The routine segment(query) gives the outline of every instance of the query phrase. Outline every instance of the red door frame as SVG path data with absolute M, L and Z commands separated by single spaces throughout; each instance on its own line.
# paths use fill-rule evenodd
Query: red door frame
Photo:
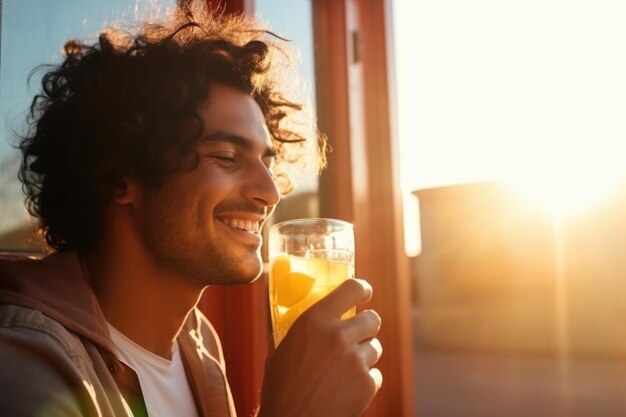
M 225 11 L 223 13 L 232 14 L 242 13 L 249 14 L 253 14 L 255 9 L 254 6 L 254 0 L 206 0 L 206 3 L 210 11 L 216 9 Z
M 318 99 L 318 122 L 321 131 L 328 133 L 330 146 L 336 151 L 329 155 L 329 169 L 324 172 L 320 184 L 321 216 L 348 218 L 355 225 L 356 243 L 356 273 L 373 284 L 374 298 L 368 307 L 374 308 L 381 316 L 383 324 L 379 336 L 385 352 L 378 365 L 384 376 L 383 386 L 365 415 L 371 417 L 415 417 L 414 381 L 409 262 L 404 252 L 401 195 L 399 187 L 396 137 L 394 124 L 393 65 L 391 50 L 391 0 L 312 0 L 316 71 L 316 92 Z

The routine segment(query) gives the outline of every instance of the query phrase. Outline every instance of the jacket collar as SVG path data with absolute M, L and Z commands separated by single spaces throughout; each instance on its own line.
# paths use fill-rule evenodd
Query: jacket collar
M 40 311 L 81 336 L 90 340 L 108 353 L 117 361 L 107 327 L 106 320 L 96 297 L 85 276 L 78 255 L 73 252 L 60 252 L 41 259 L 0 257 L 0 303 L 14 304 Z M 179 345 L 190 385 L 201 416 L 236 416 L 233 399 L 226 378 L 221 350 L 215 331 L 198 309 L 194 308 L 189 315 L 179 337 Z M 123 366 L 123 372 L 115 372 L 114 378 L 125 398 L 138 398 L 137 409 L 145 413 L 141 390 L 136 374 Z
M 52 254 L 40 259 L 31 258 L 3 257 L 0 261 L 0 303 L 8 303 L 38 310 L 80 335 L 93 341 L 110 352 L 114 351 L 108 332 L 105 318 L 97 299 L 84 274 L 78 255 L 73 250 Z

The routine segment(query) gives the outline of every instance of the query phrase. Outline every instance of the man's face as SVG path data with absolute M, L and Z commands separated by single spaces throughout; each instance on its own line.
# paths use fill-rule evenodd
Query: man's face
M 198 112 L 204 122 L 204 132 L 196 148 L 199 155 L 199 163 L 193 171 L 182 171 L 166 178 L 164 185 L 159 190 L 146 192 L 141 211 L 141 235 L 146 248 L 159 267 L 182 276 L 199 285 L 244 283 L 255 279 L 261 272 L 260 246 L 261 242 L 260 229 L 273 207 L 280 200 L 280 194 L 269 169 L 273 160 L 274 152 L 261 109 L 250 96 L 238 90 L 222 85 L 212 85 L 207 101 L 201 105 Z

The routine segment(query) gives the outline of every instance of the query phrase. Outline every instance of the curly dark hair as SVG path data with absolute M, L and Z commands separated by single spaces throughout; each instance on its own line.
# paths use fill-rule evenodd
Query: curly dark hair
M 167 22 L 144 24 L 136 35 L 117 29 L 105 29 L 93 45 L 73 40 L 68 41 L 64 46 L 65 59 L 59 66 L 48 66 L 42 80 L 42 91 L 34 97 L 30 108 L 28 133 L 22 136 L 18 145 L 23 154 L 19 175 L 26 197 L 27 210 L 39 220 L 39 230 L 50 247 L 59 250 L 71 249 L 85 251 L 93 247 L 101 229 L 103 207 L 111 198 L 114 187 L 128 177 L 136 178 L 148 187 L 159 187 L 166 175 L 187 168 L 181 166 L 184 157 L 192 153 L 203 130 L 203 122 L 196 109 L 207 98 L 211 83 L 225 84 L 250 94 L 260 106 L 277 152 L 278 177 L 285 173 L 280 166 L 301 164 L 312 153 L 319 166 L 324 164 L 324 147 L 316 132 L 305 141 L 306 135 L 293 121 L 301 114 L 302 106 L 279 91 L 279 83 L 289 55 L 281 44 L 282 39 L 242 16 L 231 16 L 177 11 Z M 291 184 L 283 181 L 283 192 Z M 172 153 L 178 162 L 172 166 Z

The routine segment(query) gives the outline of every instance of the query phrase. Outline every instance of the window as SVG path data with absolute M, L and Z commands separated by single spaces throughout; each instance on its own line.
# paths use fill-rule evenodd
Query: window
M 400 107 L 400 131 L 404 158 L 402 162 L 404 188 L 410 190 L 477 181 L 502 179 L 523 180 L 536 183 L 548 177 L 566 176 L 590 186 L 618 177 L 626 178 L 626 158 L 621 151 L 626 132 L 623 120 L 626 113 L 626 27 L 624 20 L 626 5 L 620 0 L 530 1 L 396 0 L 395 5 L 395 35 Z
M 315 86 L 313 54 L 312 16 L 310 0 L 298 0 L 287 2 L 277 2 L 273 0 L 255 0 L 255 12 L 261 21 L 268 24 L 270 29 L 280 36 L 288 39 L 293 46 L 297 54 L 294 63 L 298 74 L 302 77 L 301 84 L 297 87 L 306 104 L 308 112 L 315 113 Z M 277 207 L 272 219 L 275 222 L 294 218 L 313 217 L 318 217 L 318 181 L 313 173 L 293 177 L 297 187 Z
M 532 1 L 395 0 L 394 5 L 394 31 L 398 77 L 399 123 L 402 187 L 405 193 L 421 189 L 482 181 L 502 181 L 540 205 L 567 211 L 576 211 L 609 196 L 626 178 L 626 158 L 622 144 L 626 135 L 626 91 L 625 4 L 620 0 Z M 411 242 L 413 253 L 417 242 Z M 413 215 L 415 208 L 406 211 Z
M 626 158 L 623 145 L 626 134 L 626 4 L 619 0 L 394 0 L 394 14 L 402 187 L 405 194 L 419 189 L 423 251 L 414 259 L 417 403 L 419 416 L 547 416 L 622 415 L 626 404 L 619 389 L 626 381 L 623 364 L 624 344 L 614 335 L 624 316 L 623 246 L 626 227 Z M 414 219 L 416 210 L 405 213 Z

